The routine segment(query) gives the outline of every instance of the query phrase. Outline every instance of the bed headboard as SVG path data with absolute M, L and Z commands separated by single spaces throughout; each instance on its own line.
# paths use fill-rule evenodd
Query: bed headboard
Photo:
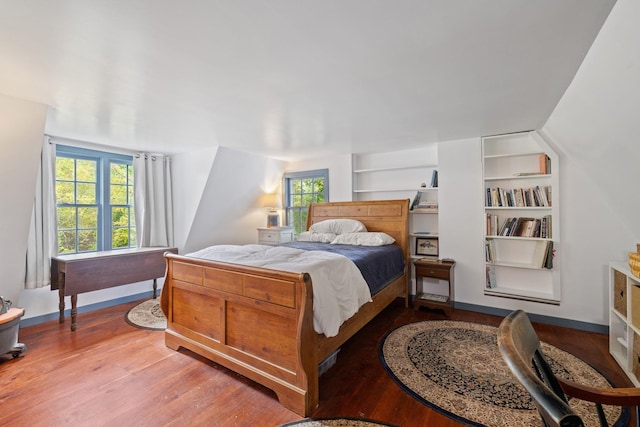
M 409 248 L 409 227 L 408 223 L 409 199 L 402 199 L 398 200 L 359 201 L 347 202 L 333 202 L 310 204 L 307 219 L 307 231 L 313 223 L 329 219 L 349 218 L 359 220 L 366 226 L 368 231 L 386 232 L 396 240 L 395 244 L 402 248 L 405 260 L 408 266 L 410 257 Z

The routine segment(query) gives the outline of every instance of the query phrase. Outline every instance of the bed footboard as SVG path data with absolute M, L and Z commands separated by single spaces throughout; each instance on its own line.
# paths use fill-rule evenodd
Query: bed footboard
M 300 274 L 196 259 L 166 253 L 167 268 L 161 299 L 162 308 L 167 318 L 166 345 L 173 349 L 186 348 L 234 371 L 273 390 L 282 404 L 302 416 L 306 416 L 318 405 L 318 334 L 313 330 L 312 295 L 311 279 L 307 273 Z

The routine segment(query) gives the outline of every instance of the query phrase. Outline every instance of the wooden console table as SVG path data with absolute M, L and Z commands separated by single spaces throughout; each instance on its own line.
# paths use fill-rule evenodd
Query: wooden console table
M 157 278 L 165 276 L 166 263 L 163 254 L 167 252 L 177 253 L 177 248 L 159 247 L 126 249 L 66 255 L 60 255 L 51 259 L 51 291 L 58 290 L 59 294 L 59 322 L 64 323 L 65 296 L 71 296 L 71 330 L 75 331 L 77 327 L 77 294 L 128 284 L 149 280 L 153 280 L 153 296 L 156 297 L 157 289 Z

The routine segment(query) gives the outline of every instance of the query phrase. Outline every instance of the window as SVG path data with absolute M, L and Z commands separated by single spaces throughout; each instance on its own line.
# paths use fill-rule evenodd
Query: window
M 306 230 L 308 207 L 310 203 L 323 202 L 328 201 L 328 192 L 329 188 L 328 175 L 328 169 L 288 173 L 284 177 L 285 199 L 285 204 L 287 224 L 294 227 L 294 235 Z
M 61 145 L 56 146 L 56 193 L 58 248 L 60 254 L 79 253 L 136 247 L 136 235 L 133 202 L 133 169 L 131 156 L 78 148 Z

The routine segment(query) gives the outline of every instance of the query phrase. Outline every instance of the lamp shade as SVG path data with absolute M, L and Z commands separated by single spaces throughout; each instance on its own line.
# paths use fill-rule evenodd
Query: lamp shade
M 280 198 L 277 193 L 265 193 L 262 199 L 262 203 L 263 207 L 271 208 L 276 209 L 281 208 L 281 202 Z

